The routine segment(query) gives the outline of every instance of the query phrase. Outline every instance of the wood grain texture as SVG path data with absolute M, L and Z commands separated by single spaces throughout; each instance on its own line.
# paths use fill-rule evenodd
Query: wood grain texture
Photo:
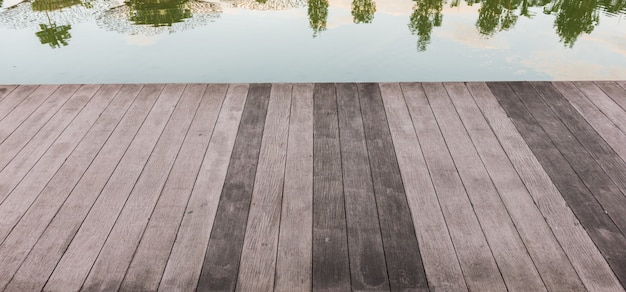
M 405 192 L 383 104 L 378 85 L 373 83 L 358 84 L 359 96 L 372 175 L 378 210 L 390 284 L 392 290 L 414 289 L 419 290 L 427 290 L 429 286 L 424 269 L 411 214 Z
M 91 291 L 107 291 L 118 290 L 134 254 L 151 215 L 169 176 L 172 167 L 197 111 L 201 99 L 206 89 L 206 85 L 192 84 L 185 87 L 181 97 L 179 91 L 167 98 L 177 99 L 180 95 L 180 100 L 172 114 L 141 174 L 137 180 L 103 246 L 82 288 Z
M 547 134 L 520 100 L 517 95 L 507 83 L 487 83 L 490 89 L 496 97 L 499 103 L 511 119 L 519 132 L 563 197 L 578 219 L 607 261 L 621 283 L 624 283 L 624 277 L 626 253 L 623 248 L 615 248 L 625 245 L 626 239 L 618 227 L 605 211 L 603 207 L 589 190 L 575 171 Z
M 456 166 L 493 253 L 508 289 L 514 290 L 523 289 L 536 291 L 545 290 L 544 284 L 519 234 L 475 148 L 452 104 L 444 87 L 439 83 L 428 83 L 423 85 L 432 109 Z
M 603 92 L 622 108 L 622 110 L 626 111 L 626 89 L 621 87 L 619 84 L 613 81 L 594 81 L 595 85 L 599 87 Z
M 532 197 L 536 205 L 551 228 L 553 232 L 586 288 L 591 291 L 621 291 L 622 287 L 606 262 L 559 192 L 516 128 L 485 83 L 467 83 L 466 85 L 490 126 Z
M 468 291 L 463 275 L 445 219 L 427 167 L 419 141 L 416 135 L 401 87 L 396 83 L 383 83 L 379 84 L 393 142 L 413 221 L 415 227 L 426 272 L 432 290 L 461 291 Z
M 421 149 L 448 227 L 463 274 L 468 287 L 470 291 L 505 290 L 506 286 L 495 261 L 489 245 L 456 168 L 444 139 L 441 133 L 421 84 L 417 83 L 405 83 L 401 85 L 403 93 L 416 134 Z M 391 115 L 388 115 L 391 122 Z
M 117 126 L 113 126 L 115 129 L 95 158 L 81 177 L 79 172 L 78 182 L 68 186 L 58 185 L 58 193 L 70 191 L 62 205 L 21 266 L 7 287 L 9 291 L 34 290 L 41 290 L 78 230 L 123 155 L 150 111 L 164 86 L 158 85 L 146 85 L 141 90 L 133 103 Z
M 586 291 L 584 287 L 572 265 L 549 227 L 517 173 L 489 125 L 476 105 L 464 83 L 445 83 L 444 85 L 457 112 L 466 129 L 510 216 L 540 275 L 548 290 Z
M 284 183 L 285 169 L 292 91 L 292 84 L 273 84 L 271 90 L 259 156 L 258 163 L 245 234 L 236 289 L 238 291 L 268 291 L 273 290 L 275 279 L 276 259 L 279 231 L 279 225 Z
M 0 102 L 8 95 L 14 90 L 19 87 L 16 85 L 0 85 Z
M 41 86 L 37 85 L 21 85 L 9 93 L 4 96 L 0 101 L 0 121 L 3 121 L 7 115 L 15 109 L 20 103 Z M 49 92 L 48 96 L 44 96 L 40 98 L 45 100 L 54 90 L 52 92 L 48 91 L 51 88 L 58 88 L 58 85 L 53 85 L 49 86 L 46 86 L 47 88 L 43 90 Z
M 100 252 L 128 197 L 132 190 L 170 117 L 177 103 L 185 85 L 168 85 L 163 89 L 160 98 L 139 131 L 94 204 L 49 279 L 44 289 L 49 290 L 77 290 L 81 288 Z
M 239 127 L 232 154 L 212 229 L 201 274 L 198 284 L 198 290 L 225 291 L 230 291 L 235 289 L 243 245 L 247 219 L 250 206 L 265 121 L 271 88 L 271 84 L 252 84 L 249 89 L 248 96 Z
M 293 88 L 286 162 L 285 175 L 276 268 L 276 277 L 274 290 L 283 292 L 298 291 L 307 291 L 311 289 L 312 241 L 313 184 L 313 92 L 314 84 L 294 84 Z
M 162 276 L 180 224 L 199 172 L 202 160 L 208 148 L 215 124 L 221 109 L 228 86 L 224 84 L 213 84 L 208 86 L 199 105 L 198 110 L 189 130 L 166 183 L 154 210 L 124 278 L 120 290 L 125 291 L 156 291 Z
M 314 88 L 314 149 L 313 156 L 314 160 L 313 169 L 313 232 L 312 263 L 312 290 L 327 291 L 345 291 L 350 290 L 350 274 L 348 257 L 347 232 L 341 163 L 341 151 L 340 147 L 336 90 L 334 84 L 316 84 Z
M 233 84 L 229 87 L 213 133 L 190 198 L 181 223 L 159 287 L 160 291 L 188 291 L 196 289 L 201 272 L 206 251 L 223 187 L 242 114 L 248 93 L 249 85 L 245 84 Z
M 22 89 L 15 92 L 26 95 L 23 101 L 13 109 L 10 105 L 3 105 L 0 101 L 0 144 L 3 142 L 42 104 L 60 87 L 57 85 L 43 85 L 32 91 L 28 91 L 24 92 Z
M 609 118 L 622 132 L 626 134 L 626 111 L 622 108 L 604 92 L 597 86 L 592 82 L 587 82 L 580 81 L 576 82 L 572 82 L 575 86 Z
M 376 203 L 364 130 L 356 84 L 336 84 L 342 172 L 346 214 L 349 259 L 352 291 L 390 291 L 389 283 Z

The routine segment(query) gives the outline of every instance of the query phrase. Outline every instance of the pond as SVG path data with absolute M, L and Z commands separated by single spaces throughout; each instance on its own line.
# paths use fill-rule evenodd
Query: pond
M 373 82 L 396 81 L 461 81 L 626 79 L 626 0 L 298 0 L 35 0 L 24 2 L 17 0 L 0 0 L 0 84 L 55 83 L 145 83 L 178 82 Z

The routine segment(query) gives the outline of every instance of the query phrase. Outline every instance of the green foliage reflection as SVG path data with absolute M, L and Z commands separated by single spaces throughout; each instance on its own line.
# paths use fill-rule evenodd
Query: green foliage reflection
M 41 44 L 47 44 L 53 48 L 59 48 L 63 46 L 67 46 L 68 42 L 71 37 L 69 31 L 72 27 L 69 25 L 65 25 L 57 26 L 54 22 L 48 25 L 44 24 L 39 24 L 41 31 L 36 32 L 36 36 L 40 39 Z
M 354 23 L 371 23 L 374 18 L 374 14 L 376 10 L 376 6 L 374 1 L 370 0 L 353 0 L 352 5 L 352 14 Z
M 164 26 L 170 26 L 174 23 L 182 22 L 184 19 L 191 18 L 192 16 L 191 10 L 185 7 L 185 3 L 189 0 L 131 0 L 124 3 L 130 8 L 130 14 L 129 19 L 132 23 L 140 25 L 150 25 L 155 27 Z
M 590 34 L 599 23 L 599 12 L 596 8 L 598 4 L 596 0 L 556 0 L 547 8 L 543 11 L 550 14 L 556 14 L 555 25 L 554 25 L 561 40 L 566 46 L 572 47 L 579 36 L 583 33 Z
M 314 33 L 313 36 L 316 37 L 322 31 L 326 30 L 326 26 L 328 14 L 328 10 L 329 4 L 328 0 L 308 0 L 308 8 L 309 24 L 312 29 Z
M 408 26 L 411 33 L 418 36 L 418 40 L 417 47 L 419 51 L 425 51 L 431 39 L 431 34 L 433 27 L 437 27 L 441 26 L 443 18 L 442 12 L 443 6 L 443 0 L 415 0 L 415 2 Z

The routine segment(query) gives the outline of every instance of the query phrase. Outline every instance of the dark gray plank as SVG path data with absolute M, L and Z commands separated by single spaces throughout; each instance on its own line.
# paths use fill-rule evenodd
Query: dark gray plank
M 611 81 L 596 81 L 595 84 L 607 95 L 616 103 L 620 106 L 623 111 L 626 111 L 626 89 L 621 87 L 620 85 L 615 82 Z
M 585 228 L 600 251 L 605 257 L 618 278 L 624 284 L 626 280 L 626 239 L 620 230 L 586 186 L 565 157 L 553 143 L 551 136 L 547 134 L 520 100 L 517 95 L 507 83 L 488 83 L 489 87 L 515 125 L 517 129 L 554 183 L 578 219 Z M 520 90 L 522 94 L 527 93 L 530 88 L 521 86 Z M 566 128 L 564 132 L 558 132 L 552 134 L 567 136 Z
M 0 101 L 0 122 L 21 103 L 25 99 L 33 92 L 41 86 L 35 85 L 21 85 L 14 90 L 10 93 L 5 96 Z M 48 95 L 43 97 L 44 101 L 52 92 L 58 88 L 58 85 L 54 85 L 50 86 L 45 86 L 49 88 L 54 88 Z
M 198 285 L 198 290 L 225 291 L 234 290 L 236 284 L 245 231 L 254 183 L 263 131 L 270 94 L 271 84 L 252 84 L 250 87 L 230 162 L 219 203 Z
M 417 289 L 422 290 L 428 290 L 428 285 L 411 216 L 395 152 L 378 84 L 370 83 L 358 84 L 358 89 L 369 156 L 381 228 L 391 290 Z
M 312 286 L 314 290 L 329 291 L 350 291 L 350 281 L 344 196 L 342 186 L 342 177 L 337 105 L 335 85 L 331 84 L 316 84 L 314 90 L 314 162 L 313 225 Z
M 370 290 L 390 290 L 389 284 L 376 204 L 365 137 L 356 84 L 344 84 L 336 84 L 343 180 L 347 226 L 349 259 L 351 276 L 352 289 L 357 291 Z

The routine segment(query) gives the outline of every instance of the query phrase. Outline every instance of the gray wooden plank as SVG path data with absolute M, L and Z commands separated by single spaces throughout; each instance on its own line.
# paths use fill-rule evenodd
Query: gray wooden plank
M 73 184 L 60 184 L 50 185 L 52 192 L 66 196 L 65 201 L 43 233 L 13 277 L 7 287 L 7 291 L 41 290 L 69 245 L 102 190 L 151 110 L 164 86 L 160 85 L 146 85 L 140 92 L 133 103 L 117 126 L 110 126 L 115 129 L 95 158 L 84 173 L 78 172 Z M 79 160 L 75 164 L 67 164 L 68 171 L 72 170 L 75 165 L 82 165 Z M 104 127 L 103 131 L 105 134 L 108 127 Z M 94 135 L 101 135 L 97 131 Z M 65 181 L 61 176 L 60 181 Z
M 277 244 L 278 246 L 279 225 L 284 182 L 285 169 L 292 91 L 292 84 L 273 84 L 271 90 L 264 128 L 255 180 L 248 217 L 236 286 L 236 291 L 268 291 L 273 290 L 275 279 Z
M 291 109 L 284 185 L 277 256 L 275 290 L 283 292 L 311 290 L 311 270 L 312 232 L 313 190 L 313 84 L 294 84 L 293 88 Z
M 57 171 L 74 150 L 79 143 L 91 128 L 102 113 L 108 106 L 115 96 L 121 87 L 121 85 L 113 85 L 109 86 L 103 86 L 67 127 L 33 167 L 23 178 L 0 205 L 0 213 L 4 215 L 0 219 L 0 243 L 4 240 L 10 231 L 25 213 Z
M 540 275 L 548 290 L 586 291 L 586 290 L 569 260 L 533 200 L 487 122 L 478 108 L 465 85 L 461 83 L 443 83 L 455 108 L 499 194 L 523 241 Z
M 139 244 L 121 286 L 120 290 L 127 291 L 156 291 L 162 276 L 180 224 L 199 172 L 202 160 L 207 150 L 228 86 L 224 84 L 212 84 L 207 87 L 193 122 L 152 215 Z
M 198 285 L 198 290 L 225 291 L 235 290 L 241 254 L 244 242 L 244 236 L 248 214 L 250 206 L 261 143 L 271 88 L 271 84 L 251 84 L 249 90 L 234 146 L 231 158 L 214 221 Z
M 550 137 L 538 123 L 533 116 L 519 99 L 517 94 L 505 83 L 487 83 L 490 89 L 513 122 L 515 126 L 563 197 L 578 219 L 607 261 L 617 277 L 623 283 L 625 278 L 626 264 L 626 250 L 617 247 L 624 246 L 626 239 L 614 221 L 609 216 L 572 167 L 569 162 L 554 144 Z
M 43 190 L 37 191 L 39 195 L 25 214 L 0 246 L 0 276 L 0 289 L 4 288 L 10 278 L 16 271 L 44 231 L 71 191 L 97 154 L 141 88 L 141 86 L 126 86 L 117 96 L 98 119 L 80 143 L 46 185 L 42 186 Z M 1 237 L 4 239 L 6 235 Z
M 10 112 L 5 112 L 4 115 L 1 111 L 9 111 L 10 106 L 3 107 L 0 103 L 0 127 L 0 144 L 3 142 L 43 103 L 60 87 L 57 85 L 43 85 L 34 90 L 31 94 L 26 94 L 26 98 Z
M 169 176 L 170 172 L 197 111 L 199 104 L 206 89 L 206 85 L 198 84 L 192 84 L 185 87 L 179 101 L 148 160 L 122 208 L 118 210 L 119 214 L 83 285 L 82 289 L 93 291 L 109 291 L 118 290 L 150 218 Z M 181 94 L 177 91 L 174 95 L 168 98 L 175 98 Z
M 186 291 L 195 290 L 200 276 L 206 250 L 223 186 L 241 118 L 248 92 L 249 84 L 234 84 L 229 87 L 206 153 L 181 223 L 159 287 L 160 291 Z
M 592 82 L 584 82 L 581 81 L 572 83 L 592 102 L 624 133 L 626 134 L 626 111 L 622 108 L 599 88 Z
M 595 85 L 599 87 L 603 92 L 622 108 L 622 110 L 626 111 L 626 89 L 621 87 L 620 85 L 613 81 L 594 81 Z
M 467 291 L 468 289 L 454 248 L 449 229 L 432 182 L 428 168 L 406 104 L 402 89 L 398 83 L 382 83 L 379 84 L 392 138 L 410 209 L 420 246 L 423 261 L 430 286 L 434 290 L 457 291 Z M 499 273 L 492 258 L 494 272 Z M 501 288 L 505 288 L 500 278 Z M 477 288 L 470 283 L 470 288 Z M 479 236 L 484 239 L 479 231 Z M 455 212 L 459 212 L 458 208 Z
M 545 290 L 544 284 L 518 233 L 512 220 L 496 190 L 485 167 L 480 158 L 460 119 L 454 109 L 442 84 L 438 83 L 428 83 L 423 85 L 433 111 L 450 152 L 485 234 L 508 289 L 514 290 L 521 289 L 535 291 Z
M 80 289 L 96 259 L 120 212 L 135 184 L 167 123 L 184 88 L 184 85 L 178 84 L 174 85 L 166 85 L 161 94 L 160 99 L 152 110 L 114 172 L 86 217 L 43 289 L 50 290 L 76 290 Z
M 618 80 L 614 82 L 616 82 L 616 83 L 622 87 L 622 88 L 626 90 L 626 80 Z
M 439 201 L 446 221 L 467 286 L 472 291 L 492 291 L 505 290 L 506 286 L 498 268 L 491 250 L 469 198 L 445 142 L 421 84 L 417 83 L 406 83 L 401 85 L 416 133 Z
M 399 168 L 379 88 L 376 83 L 358 84 L 358 89 L 367 146 L 369 156 L 378 211 L 390 285 L 392 290 L 414 289 L 419 290 L 428 290 L 429 284 L 426 277 L 412 218 L 401 177 Z
M 313 228 L 312 265 L 312 290 L 333 291 L 346 291 L 350 289 L 350 281 L 344 196 L 342 187 L 341 152 L 339 137 L 338 119 L 336 90 L 334 84 L 315 84 L 314 91 L 314 116 L 313 141 L 314 145 L 313 160 Z
M 21 85 L 17 87 L 17 88 L 0 100 L 0 121 L 1 121 L 22 102 L 26 98 L 37 89 L 41 86 L 37 85 Z M 48 88 L 54 87 L 58 89 L 58 86 L 54 85 Z M 46 96 L 42 98 L 49 97 Z
M 584 118 L 602 137 L 622 159 L 626 161 L 626 135 L 607 117 L 574 85 L 570 82 L 553 82 L 552 84 Z
M 523 139 L 513 123 L 499 104 L 485 83 L 468 83 L 467 87 L 518 173 L 528 190 L 538 208 L 550 226 L 553 232 L 578 274 L 586 288 L 591 291 L 619 291 L 623 290 L 617 279 L 591 239 L 579 222 L 539 162 Z
M 341 150 L 342 169 L 348 243 L 348 250 L 352 290 L 361 291 L 384 290 L 389 291 L 390 289 L 381 234 L 369 160 L 357 88 L 356 84 L 336 84 L 338 110 L 339 134 Z
M 0 101 L 18 87 L 17 85 L 0 85 Z

